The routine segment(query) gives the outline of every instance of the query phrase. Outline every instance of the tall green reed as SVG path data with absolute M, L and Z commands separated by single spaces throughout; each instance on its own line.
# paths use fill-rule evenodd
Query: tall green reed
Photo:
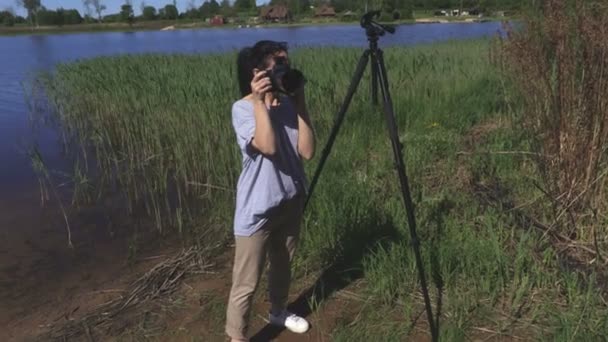
M 53 106 L 66 147 L 73 153 L 75 175 L 81 176 L 73 192 L 75 204 L 97 200 L 110 194 L 119 195 L 128 210 L 143 208 L 154 218 L 159 229 L 166 225 L 182 227 L 184 219 L 191 220 L 216 205 L 230 211 L 230 199 L 239 170 L 239 156 L 230 122 L 231 103 L 238 98 L 234 54 L 200 56 L 171 55 L 167 56 L 152 55 L 107 57 L 59 65 L 53 73 L 44 77 L 45 90 Z M 433 47 L 420 48 L 413 51 L 403 48 L 387 50 L 387 59 L 397 111 L 407 129 L 432 125 L 436 121 L 462 129 L 483 113 L 464 113 L 458 117 L 459 109 L 452 105 L 460 99 L 458 92 L 471 93 L 467 79 L 477 79 L 482 71 L 466 68 L 464 54 L 474 57 L 481 45 L 468 43 L 469 51 L 454 44 L 441 46 L 442 57 L 438 57 Z M 360 51 L 356 49 L 300 49 L 293 54 L 294 62 L 305 71 L 310 82 L 307 91 L 315 125 L 321 143 L 332 123 L 333 114 L 343 99 Z M 381 124 L 381 116 L 369 114 L 369 84 L 363 81 L 347 117 L 353 124 L 377 122 Z M 423 99 L 452 88 L 452 97 L 435 99 L 429 106 Z M 473 97 L 467 96 L 467 101 L 483 101 L 483 94 Z M 446 111 L 454 112 L 454 117 L 442 117 Z
M 184 217 L 190 219 L 204 211 L 188 205 L 194 199 L 205 199 L 210 206 L 218 193 L 232 191 L 238 163 L 238 153 L 232 147 L 233 134 L 230 127 L 230 114 L 231 102 L 236 96 L 231 65 L 223 56 L 154 56 L 148 55 L 105 58 L 59 66 L 54 74 L 46 80 L 47 92 L 56 109 L 56 115 L 67 146 L 73 153 L 77 169 L 90 177 L 93 193 L 75 198 L 76 202 L 85 198 L 98 199 L 109 194 L 119 194 L 129 211 L 141 206 L 155 219 L 159 229 L 165 224 L 181 226 Z M 82 193 L 77 186 L 74 193 Z

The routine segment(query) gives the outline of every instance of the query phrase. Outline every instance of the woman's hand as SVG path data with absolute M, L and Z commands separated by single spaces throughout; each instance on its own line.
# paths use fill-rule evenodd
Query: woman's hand
M 251 83 L 252 95 L 254 100 L 264 101 L 266 93 L 270 90 L 272 86 L 270 79 L 266 76 L 266 72 L 255 69 L 254 72 L 254 76 Z

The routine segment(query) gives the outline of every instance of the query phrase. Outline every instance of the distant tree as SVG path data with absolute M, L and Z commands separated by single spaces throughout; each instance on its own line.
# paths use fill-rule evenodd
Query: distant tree
M 429 10 L 430 8 L 429 3 L 430 5 L 430 0 L 413 0 L 413 6 L 417 9 Z
M 477 8 L 479 1 L 477 0 L 460 0 L 462 1 L 461 5 L 463 9 Z
M 211 15 L 209 6 L 209 2 L 205 0 L 202 4 L 199 9 L 199 17 L 203 19 L 209 18 Z
M 209 1 L 210 5 L 210 9 L 212 14 L 215 15 L 219 14 L 221 9 L 220 4 L 216 1 L 218 0 L 211 0 Z
M 126 0 L 126 3 L 121 6 L 121 11 L 120 13 L 122 21 L 128 23 L 130 27 L 131 26 L 132 26 L 135 20 L 134 12 L 132 7 L 131 0 Z
M 412 0 L 401 0 L 400 13 L 401 11 L 401 19 L 413 19 L 414 17 L 414 1 Z
M 414 1 L 412 0 L 396 0 L 396 11 L 392 12 L 395 20 L 404 19 L 413 19 Z
M 296 13 L 306 13 L 310 11 L 311 1 L 309 0 L 298 0 L 298 12 Z M 354 9 L 353 7 L 352 9 Z
M 201 17 L 201 13 L 200 9 L 194 8 L 190 8 L 192 9 L 189 9 L 185 12 L 180 14 L 180 18 L 195 19 L 200 19 Z
M 234 5 L 235 9 L 242 11 L 250 10 L 255 8 L 253 5 L 251 0 L 235 0 Z
M 199 19 L 200 17 L 200 9 L 196 7 L 196 5 L 195 0 L 189 0 L 185 12 L 180 14 L 180 18 L 195 19 Z
M 335 11 L 338 13 L 348 10 L 350 10 L 354 7 L 353 5 L 353 1 L 345 0 L 332 0 L 330 4 L 334 7 Z
M 216 0 L 205 0 L 200 9 L 201 17 L 204 18 L 208 18 L 213 16 L 219 13 L 220 9 L 220 6 Z
M 220 5 L 220 13 L 224 16 L 226 17 L 231 16 L 235 13 L 234 12 L 229 0 L 222 0 L 221 4 Z
M 147 21 L 155 20 L 157 19 L 157 15 L 156 10 L 157 9 L 152 6 L 145 6 L 142 12 L 142 16 L 144 20 L 149 20 Z
M 84 20 L 79 11 L 75 9 L 69 9 L 64 11 L 64 22 L 66 25 L 70 25 L 81 24 Z
M 66 21 L 65 14 L 66 14 L 64 9 L 62 8 L 58 8 L 56 11 L 55 21 L 55 25 L 60 26 L 60 27 L 64 25 Z
M 52 10 L 48 10 L 43 5 L 37 12 L 37 21 L 38 25 L 49 26 L 54 26 L 59 25 L 59 21 L 57 17 L 57 12 Z
M 450 0 L 433 0 L 432 4 L 435 9 L 448 9 L 452 8 L 452 4 Z
M 97 19 L 89 15 L 84 14 L 86 15 L 83 18 L 83 22 L 88 23 L 92 23 L 97 22 Z
M 69 9 L 59 8 L 56 10 L 50 10 L 42 6 L 38 12 L 38 23 L 41 25 L 49 25 L 58 26 L 79 24 L 83 22 L 83 19 L 78 10 L 74 9 Z
M 121 22 L 123 21 L 121 13 L 117 13 L 106 15 L 102 18 L 104 22 L 111 23 L 116 23 Z
M 287 6 L 289 10 L 292 14 L 296 15 L 300 13 L 299 5 L 299 1 L 301 0 L 281 0 L 281 3 Z
M 192 9 L 196 9 L 197 8 L 196 3 L 196 1 L 194 0 L 189 0 L 187 4 L 186 9 L 187 11 Z
M 17 0 L 17 3 L 21 6 L 27 11 L 28 15 L 28 17 L 33 27 L 34 26 L 38 26 L 37 15 L 41 7 L 41 3 L 40 0 Z
M 0 24 L 6 26 L 14 26 L 15 22 L 15 16 L 12 10 L 10 9 L 5 9 L 7 10 L 0 11 Z
M 384 13 L 391 14 L 397 9 L 396 2 L 396 0 L 383 0 L 382 3 L 382 10 Z
M 102 16 L 102 12 L 106 10 L 106 6 L 100 1 L 102 0 L 83 0 L 89 2 L 90 6 L 92 6 L 94 9 L 98 17 L 99 22 L 101 22 L 103 21 Z
M 90 0 L 82 0 L 82 2 L 84 9 L 84 21 L 87 22 L 92 22 L 93 13 L 92 4 Z
M 163 19 L 174 20 L 178 18 L 179 14 L 177 7 L 173 4 L 169 4 L 164 7 L 164 12 L 163 10 L 164 16 L 163 14 Z

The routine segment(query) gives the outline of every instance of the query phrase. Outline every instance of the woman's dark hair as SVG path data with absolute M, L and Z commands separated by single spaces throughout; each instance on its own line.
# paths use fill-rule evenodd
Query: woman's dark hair
M 278 42 L 266 40 L 256 42 L 255 46 L 243 48 L 239 53 L 237 59 L 237 73 L 239 86 L 242 96 L 245 96 L 251 93 L 251 82 L 253 78 L 253 71 L 255 68 L 260 69 L 264 69 L 268 63 L 268 57 L 280 52 L 287 52 L 287 44 L 283 42 Z

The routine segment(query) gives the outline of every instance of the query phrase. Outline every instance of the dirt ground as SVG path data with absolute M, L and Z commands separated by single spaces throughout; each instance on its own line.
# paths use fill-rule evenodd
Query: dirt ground
M 128 259 L 130 245 L 126 239 L 128 231 L 103 223 L 103 218 L 92 212 L 71 223 L 73 248 L 68 247 L 65 225 L 60 210 L 52 205 L 42 208 L 38 205 L 39 199 L 37 191 L 19 193 L 12 193 L 10 198 L 0 198 L 0 272 L 0 327 L 0 341 L 23 341 L 32 339 L 50 325 L 78 317 L 88 310 L 116 296 L 141 273 L 149 268 L 165 255 L 172 253 L 176 248 L 158 241 L 148 244 L 144 243 L 135 260 Z
M 155 265 L 180 251 L 178 242 L 161 240 L 153 234 L 140 234 L 136 258 L 131 258 L 133 229 L 125 218 L 122 223 L 111 222 L 103 215 L 92 210 L 71 221 L 73 248 L 68 247 L 65 225 L 60 210 L 52 205 L 42 209 L 32 204 L 40 200 L 34 191 L 6 199 L 0 198 L 0 207 L 4 213 L 0 217 L 0 273 L 0 327 L 0 341 L 35 341 L 53 326 L 59 326 L 69 321 L 77 320 L 105 303 L 123 295 L 130 284 Z M 117 319 L 117 328 L 109 335 L 99 335 L 96 330 L 90 338 L 83 336 L 83 340 L 108 341 L 150 340 L 159 341 L 225 341 L 224 328 L 225 307 L 231 283 L 232 248 L 228 247 L 214 261 L 210 272 L 185 277 L 174 294 L 136 309 Z M 266 321 L 269 304 L 265 297 L 265 279 L 260 285 L 251 322 L 252 341 L 328 341 L 336 324 L 355 319 L 363 303 L 345 294 L 356 292 L 357 282 L 334 293 L 322 306 L 312 309 L 307 304 L 316 279 L 312 277 L 294 284 L 290 300 L 292 309 L 306 313 L 313 329 L 306 334 L 298 335 L 268 326 Z

